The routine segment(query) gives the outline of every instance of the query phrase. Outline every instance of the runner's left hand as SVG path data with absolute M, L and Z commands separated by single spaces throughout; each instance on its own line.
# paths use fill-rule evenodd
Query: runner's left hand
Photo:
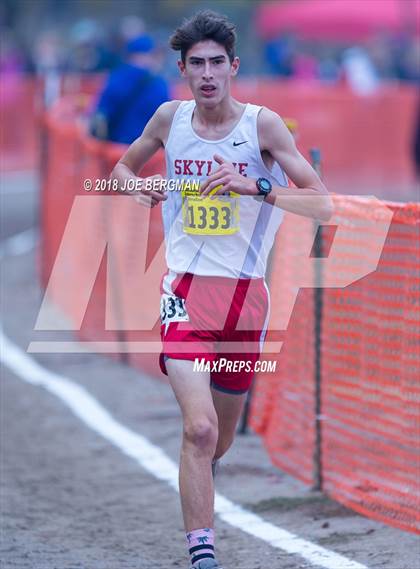
M 212 175 L 208 177 L 200 187 L 200 192 L 203 197 L 207 196 L 215 187 L 222 186 L 212 193 L 212 197 L 216 195 L 225 193 L 226 191 L 235 192 L 242 195 L 249 195 L 254 196 L 258 194 L 255 180 L 246 177 L 236 172 L 233 165 L 219 155 L 215 154 L 214 159 L 220 166 Z

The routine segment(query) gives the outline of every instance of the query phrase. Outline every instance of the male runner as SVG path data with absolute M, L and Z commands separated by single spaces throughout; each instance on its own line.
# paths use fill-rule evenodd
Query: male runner
M 135 198 L 139 203 L 153 207 L 162 201 L 168 271 L 162 282 L 162 341 L 161 368 L 168 376 L 183 415 L 183 436 L 180 463 L 180 495 L 192 569 L 221 569 L 214 556 L 214 493 L 212 466 L 232 445 L 236 428 L 253 375 L 253 367 L 258 359 L 268 317 L 268 295 L 264 280 L 267 258 L 284 211 L 328 221 L 332 212 L 332 201 L 319 177 L 298 151 L 291 135 L 278 115 L 266 108 L 239 102 L 230 95 L 231 80 L 239 70 L 239 59 L 235 55 L 235 28 L 226 18 L 210 11 L 202 11 L 178 27 L 170 41 L 173 49 L 180 51 L 179 70 L 188 83 L 195 99 L 188 101 L 174 101 L 162 104 L 139 137 L 114 168 L 113 175 L 123 187 L 161 146 L 165 148 L 168 179 L 184 180 L 184 191 L 139 191 Z M 198 196 L 187 184 L 195 179 L 201 182 Z M 198 372 L 194 362 L 196 356 L 206 364 Z M 297 187 L 288 188 L 286 174 Z M 230 364 L 225 367 L 217 365 L 222 360 Z

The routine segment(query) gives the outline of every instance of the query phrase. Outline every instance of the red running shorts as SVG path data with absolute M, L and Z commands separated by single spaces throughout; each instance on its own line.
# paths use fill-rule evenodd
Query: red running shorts
M 267 327 L 269 311 L 269 294 L 264 279 L 234 279 L 222 277 L 200 276 L 187 273 L 180 275 L 170 272 L 162 278 L 161 293 L 161 335 L 163 347 L 159 362 L 162 372 L 167 375 L 165 362 L 168 358 L 186 360 L 196 360 L 206 364 L 209 370 L 212 387 L 224 392 L 238 394 L 247 392 L 251 385 L 254 374 L 254 365 L 259 359 Z

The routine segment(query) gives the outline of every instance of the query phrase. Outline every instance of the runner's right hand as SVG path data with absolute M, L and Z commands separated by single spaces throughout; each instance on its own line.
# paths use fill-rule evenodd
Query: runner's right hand
M 147 180 L 162 180 L 163 178 L 160 174 L 156 174 L 156 175 L 145 178 L 142 179 L 142 189 L 135 194 L 134 198 L 136 202 L 146 207 L 152 208 L 160 202 L 165 201 L 168 197 L 164 191 L 152 190 L 146 190 L 147 184 Z

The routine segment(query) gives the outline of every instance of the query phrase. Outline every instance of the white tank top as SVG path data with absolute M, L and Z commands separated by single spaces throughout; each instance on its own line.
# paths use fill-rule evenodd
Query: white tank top
M 284 215 L 283 210 L 250 196 L 224 197 L 214 201 L 207 199 L 204 203 L 196 197 L 187 197 L 183 191 L 168 191 L 168 198 L 163 204 L 163 220 L 166 244 L 166 257 L 168 268 L 177 273 L 191 272 L 198 275 L 219 276 L 234 278 L 257 278 L 265 276 L 267 258 Z M 233 164 L 240 173 L 254 179 L 265 177 L 275 185 L 287 186 L 287 178 L 278 164 L 274 163 L 271 172 L 265 165 L 261 156 L 257 133 L 257 118 L 261 107 L 248 103 L 240 120 L 229 134 L 220 140 L 206 140 L 197 135 L 192 127 L 192 117 L 195 106 L 195 100 L 181 102 L 174 116 L 165 149 L 167 173 L 167 180 L 181 180 L 185 183 L 204 180 L 220 166 L 212 157 L 217 153 Z

